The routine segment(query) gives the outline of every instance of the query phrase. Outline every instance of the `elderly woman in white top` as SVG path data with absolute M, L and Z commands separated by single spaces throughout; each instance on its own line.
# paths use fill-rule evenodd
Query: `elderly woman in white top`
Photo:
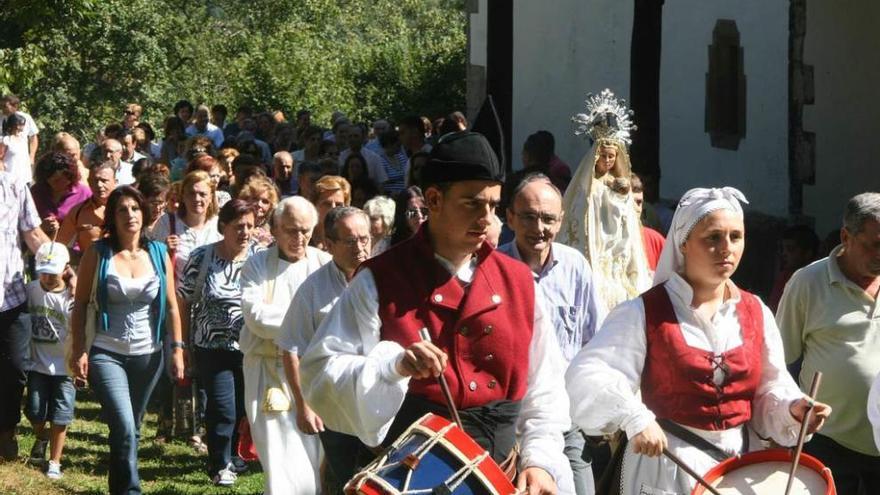
M 394 226 L 395 210 L 395 202 L 391 198 L 384 196 L 377 196 L 367 201 L 364 205 L 364 212 L 370 217 L 370 228 L 372 251 L 370 256 L 375 256 L 382 253 L 390 247 L 390 236 Z
M 624 430 L 631 444 L 623 458 L 621 493 L 666 494 L 690 494 L 696 481 L 661 454 L 666 447 L 699 473 L 705 473 L 722 458 L 761 448 L 757 437 L 748 442 L 747 427 L 763 438 L 770 438 L 782 445 L 796 444 L 799 422 L 809 404 L 785 368 L 781 339 L 772 314 L 758 298 L 736 287 L 730 279 L 737 267 L 744 248 L 743 194 L 733 188 L 691 190 L 680 200 L 655 277 L 654 288 L 612 310 L 598 335 L 575 357 L 566 375 L 573 421 L 590 435 Z M 831 410 L 827 405 L 816 402 L 810 432 L 819 429 Z
M 319 468 L 323 456 L 317 435 L 304 435 L 298 431 L 293 393 L 287 384 L 281 354 L 277 341 L 282 337 L 281 326 L 287 310 L 299 287 L 306 278 L 331 260 L 330 255 L 308 245 L 318 218 L 314 205 L 300 196 L 292 196 L 280 201 L 273 212 L 272 233 L 276 240 L 276 245 L 251 257 L 241 271 L 242 309 L 245 323 L 239 339 L 240 348 L 244 355 L 245 409 L 251 428 L 252 437 L 266 476 L 265 491 L 267 495 L 312 494 L 320 491 Z

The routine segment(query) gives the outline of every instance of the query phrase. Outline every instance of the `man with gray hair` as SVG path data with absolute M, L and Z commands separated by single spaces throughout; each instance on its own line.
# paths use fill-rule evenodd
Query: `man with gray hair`
M 243 357 L 245 407 L 255 445 L 266 476 L 265 494 L 314 493 L 320 491 L 320 471 L 321 448 L 317 437 L 301 433 L 297 427 L 297 408 L 286 380 L 279 343 L 282 333 L 282 323 L 290 303 L 302 283 L 331 259 L 330 255 L 308 245 L 318 217 L 314 206 L 305 198 L 293 196 L 280 200 L 273 213 L 271 231 L 276 241 L 275 245 L 252 256 L 244 265 L 241 276 L 242 298 L 242 311 L 245 322 L 239 341 Z
M 554 241 L 562 225 L 562 194 L 544 174 L 534 173 L 524 177 L 513 189 L 507 213 L 508 225 L 515 234 L 514 240 L 498 247 L 499 251 L 527 264 L 544 296 L 546 311 L 550 316 L 563 357 L 569 362 L 597 331 L 603 317 L 588 262 L 579 251 Z M 591 457 L 589 451 L 585 451 L 585 437 L 576 426 L 565 434 L 565 452 L 573 472 L 576 495 L 589 495 L 595 492 L 593 475 L 588 461 Z
M 205 105 L 199 105 L 194 112 L 194 122 L 186 128 L 185 132 L 188 137 L 200 135 L 208 137 L 214 145 L 215 149 L 220 149 L 225 139 L 223 131 L 218 127 L 210 122 L 210 109 Z
M 795 272 L 784 290 L 776 317 L 783 341 L 786 361 L 791 369 L 800 367 L 799 380 L 802 390 L 807 391 L 815 371 L 823 372 L 822 386 L 816 399 L 830 405 L 834 411 L 827 420 L 821 434 L 815 434 L 804 450 L 816 457 L 832 470 L 838 493 L 880 493 L 880 452 L 873 441 L 872 429 L 867 414 L 867 399 L 871 383 L 880 371 L 880 309 L 877 302 L 880 285 L 880 193 L 867 192 L 857 195 L 850 199 L 846 207 L 840 236 L 841 244 L 832 250 L 829 256 Z
M 119 185 L 132 185 L 136 180 L 133 174 L 133 164 L 122 159 L 124 152 L 122 143 L 116 139 L 108 138 L 101 145 L 104 159 L 113 163 L 114 165 L 116 183 Z
M 344 206 L 331 209 L 324 218 L 325 243 L 328 251 L 332 256 L 332 262 L 326 264 L 313 274 L 300 286 L 283 322 L 279 344 L 283 352 L 283 360 L 288 381 L 297 403 L 297 424 L 301 432 L 312 435 L 319 432 L 333 479 L 330 485 L 330 493 L 342 493 L 343 484 L 355 475 L 357 452 L 366 452 L 366 448 L 356 437 L 324 429 L 322 420 L 305 403 L 301 393 L 299 369 L 299 358 L 306 350 L 320 325 L 348 286 L 360 264 L 369 257 L 371 250 L 370 220 L 365 212 L 357 208 Z

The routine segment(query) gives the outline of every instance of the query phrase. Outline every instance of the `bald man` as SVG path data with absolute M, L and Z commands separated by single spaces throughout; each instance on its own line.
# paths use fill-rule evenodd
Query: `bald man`
M 511 202 L 506 213 L 509 226 L 515 235 L 514 240 L 499 247 L 499 251 L 526 263 L 545 296 L 546 308 L 545 314 L 549 314 L 564 358 L 569 362 L 595 333 L 602 319 L 589 265 L 584 256 L 575 249 L 554 242 L 562 224 L 562 196 L 558 188 L 544 174 L 531 174 L 522 179 L 512 191 Z M 574 476 L 576 495 L 590 495 L 595 492 L 593 475 L 589 464 L 590 454 L 585 455 L 585 437 L 576 427 L 565 434 L 565 453 L 569 460 Z

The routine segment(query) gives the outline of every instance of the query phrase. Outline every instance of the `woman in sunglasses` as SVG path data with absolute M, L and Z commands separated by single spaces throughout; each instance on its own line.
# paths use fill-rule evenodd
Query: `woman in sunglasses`
M 411 237 L 417 232 L 419 228 L 428 218 L 428 210 L 425 203 L 424 197 L 420 188 L 416 186 L 412 186 L 405 189 L 398 194 L 395 199 L 394 230 L 391 237 L 390 245 L 393 246 Z

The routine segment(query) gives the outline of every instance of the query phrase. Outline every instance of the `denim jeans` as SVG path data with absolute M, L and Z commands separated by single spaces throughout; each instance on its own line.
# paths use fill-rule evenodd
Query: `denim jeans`
M 244 403 L 244 387 L 242 365 L 243 354 L 239 351 L 211 350 L 196 347 L 195 351 L 200 382 L 204 385 L 207 397 L 205 416 L 209 474 L 213 475 L 228 465 L 238 440 L 238 423 L 245 414 Z
M 101 405 L 102 417 L 109 427 L 110 460 L 109 467 L 109 492 L 113 495 L 141 494 L 137 463 L 137 453 L 141 424 L 149 398 L 162 372 L 163 355 L 161 351 L 146 355 L 128 356 L 92 347 L 89 358 L 89 383 L 94 390 Z
M 28 314 L 24 312 L 26 305 L 22 305 L 0 313 L 0 395 L 3 399 L 0 404 L 0 432 L 7 432 L 16 428 L 21 419 L 21 404 L 26 378 L 24 364 L 30 353 L 30 329 Z
M 564 452 L 569 461 L 572 470 L 576 495 L 595 495 L 595 483 L 590 463 L 585 460 L 583 455 L 585 450 L 586 439 L 578 428 L 573 428 L 564 434 L 565 445 Z
M 42 424 L 48 421 L 54 425 L 69 425 L 73 422 L 76 391 L 74 385 L 73 379 L 65 375 L 48 375 L 34 371 L 29 371 L 27 382 L 28 395 L 26 403 L 25 414 L 32 423 Z

